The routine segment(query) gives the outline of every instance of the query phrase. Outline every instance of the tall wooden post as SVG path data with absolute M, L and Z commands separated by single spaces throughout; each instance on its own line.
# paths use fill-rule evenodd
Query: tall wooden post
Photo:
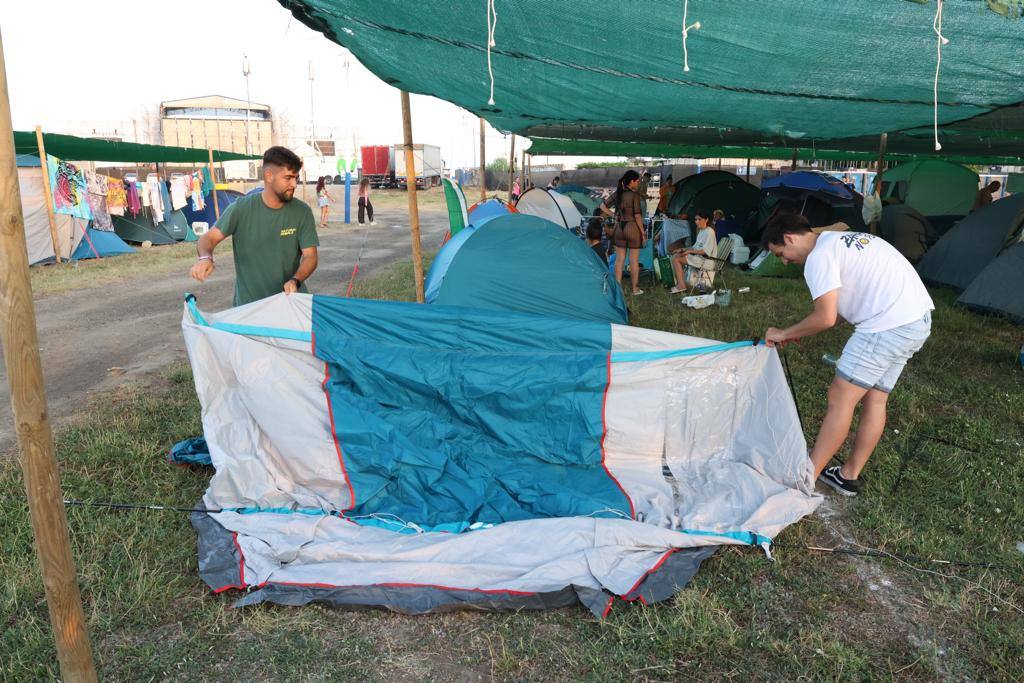
M 520 192 L 525 192 L 527 187 L 526 162 L 526 150 L 524 147 L 521 153 L 521 164 L 519 170 L 519 176 L 521 180 L 520 187 Z
M 219 205 L 216 188 L 216 178 L 214 173 L 213 160 L 213 154 L 212 149 L 208 149 L 208 170 L 210 175 L 211 183 L 215 186 L 211 191 L 212 198 L 215 210 L 215 218 L 219 220 L 220 214 L 219 209 Z
M 24 224 L 18 183 L 8 87 L 2 43 L 0 39 L 0 327 L 12 407 L 18 440 L 24 481 L 48 609 L 62 677 L 66 681 L 97 681 L 76 575 L 46 402 L 38 343 L 37 329 L 30 282 Z M 45 156 L 40 157 L 45 170 Z
M 750 181 L 750 169 L 751 159 L 747 158 L 746 160 L 745 179 L 748 184 Z
M 487 196 L 486 177 L 485 139 L 485 122 L 482 116 L 479 120 L 480 132 L 479 130 L 480 152 L 480 173 L 481 179 L 480 183 L 481 201 L 486 200 Z
M 403 90 L 401 94 L 401 103 L 402 109 L 407 188 L 412 245 L 412 252 L 417 302 L 425 303 L 424 288 L 424 277 L 420 238 L 415 165 L 411 119 L 411 113 L 409 93 Z
M 792 160 L 791 165 L 791 172 L 796 170 L 799 153 L 799 148 L 794 148 Z
M 528 165 L 528 172 L 529 182 L 531 186 L 533 185 L 532 178 L 532 152 L 529 156 L 527 161 Z
M 510 144 L 509 166 L 508 189 L 508 200 L 511 205 L 512 202 L 512 190 L 515 168 L 515 134 L 512 134 Z
M 876 169 L 874 193 L 881 202 L 882 194 L 882 176 L 884 165 L 884 161 L 887 143 L 887 133 L 882 133 L 880 137 L 879 150 L 879 154 Z M 869 227 L 871 234 L 879 234 L 879 226 L 877 221 L 872 221 Z
M 42 131 L 40 126 L 36 126 L 35 130 L 36 134 L 44 194 L 49 223 L 49 228 L 56 262 L 61 263 L 62 261 L 57 233 L 52 191 L 49 178 L 49 170 Z

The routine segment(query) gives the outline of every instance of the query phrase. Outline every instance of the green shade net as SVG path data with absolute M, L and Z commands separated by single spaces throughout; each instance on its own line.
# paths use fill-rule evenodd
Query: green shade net
M 879 0 L 840 3 L 805 0 L 688 0 L 686 24 L 702 23 L 687 35 L 690 71 L 683 70 L 683 1 L 653 0 L 641 3 L 598 1 L 574 5 L 537 0 L 493 0 L 497 19 L 491 56 L 495 104 L 488 104 L 487 3 L 444 0 L 278 0 L 301 21 L 352 51 L 371 71 L 396 87 L 445 99 L 483 116 L 498 129 L 528 136 L 554 139 L 875 151 L 879 132 L 891 132 L 890 151 L 909 154 L 932 154 L 933 86 L 936 64 L 935 3 Z M 941 137 L 944 154 L 1018 157 L 1024 136 L 1024 97 L 1021 23 L 988 10 L 981 0 L 946 0 L 942 28 L 950 43 L 943 48 L 936 118 L 946 126 Z
M 43 133 L 43 141 L 47 154 L 64 159 L 79 161 L 131 162 L 142 163 L 209 163 L 209 151 L 205 149 L 174 147 L 83 138 L 70 135 Z M 39 155 L 36 132 L 14 131 L 14 141 L 17 154 Z M 217 162 L 237 160 L 255 160 L 263 157 L 213 150 L 213 161 Z

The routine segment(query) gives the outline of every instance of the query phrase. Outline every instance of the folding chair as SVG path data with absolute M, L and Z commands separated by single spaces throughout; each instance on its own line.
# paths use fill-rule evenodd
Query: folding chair
M 688 295 L 692 296 L 697 289 L 702 286 L 710 290 L 716 275 L 722 280 L 722 272 L 730 257 L 733 246 L 733 241 L 727 237 L 723 237 L 718 243 L 715 257 L 704 257 L 700 268 L 694 282 L 691 286 Z

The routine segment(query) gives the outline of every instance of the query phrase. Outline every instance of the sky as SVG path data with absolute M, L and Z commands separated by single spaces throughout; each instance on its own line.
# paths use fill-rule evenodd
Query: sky
M 249 55 L 251 101 L 270 105 L 274 114 L 302 126 L 311 121 L 309 62 L 313 62 L 313 109 L 317 128 L 355 129 L 357 144 L 393 144 L 403 140 L 399 91 L 378 79 L 345 50 L 292 18 L 275 0 L 175 0 L 171 2 L 104 0 L 98 4 L 67 0 L 8 1 L 0 2 L 0 22 L 15 130 L 32 130 L 37 124 L 51 132 L 68 132 L 68 122 L 120 122 L 142 117 L 142 108 L 156 109 L 162 101 L 217 94 L 244 100 L 243 54 Z M 459 107 L 431 97 L 411 95 L 414 142 L 439 145 L 449 168 L 475 166 L 479 153 L 479 119 Z M 487 126 L 487 160 L 508 155 L 509 138 Z M 523 142 L 517 139 L 517 159 Z

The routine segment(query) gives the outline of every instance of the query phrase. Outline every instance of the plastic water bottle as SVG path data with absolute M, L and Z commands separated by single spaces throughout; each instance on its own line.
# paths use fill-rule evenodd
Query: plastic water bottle
M 826 364 L 834 366 L 837 366 L 838 361 L 837 357 L 831 354 L 824 354 L 822 357 L 822 361 Z

